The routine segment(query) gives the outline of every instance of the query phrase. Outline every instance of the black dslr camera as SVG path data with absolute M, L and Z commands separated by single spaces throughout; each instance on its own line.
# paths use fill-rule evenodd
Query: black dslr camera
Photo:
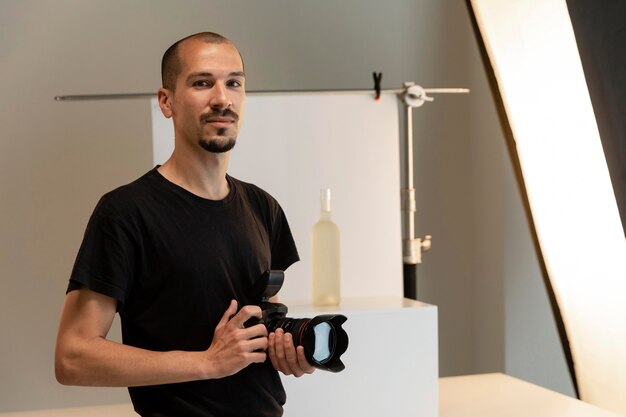
M 345 367 L 339 357 L 345 352 L 348 346 L 348 336 L 341 326 L 347 319 L 344 315 L 334 314 L 316 316 L 312 319 L 307 318 L 297 319 L 285 317 L 289 309 L 284 304 L 268 302 L 269 298 L 278 293 L 284 281 L 284 271 L 266 271 L 253 287 L 253 297 L 261 300 L 259 304 L 262 310 L 262 320 L 252 319 L 246 323 L 246 328 L 262 322 L 270 333 L 281 327 L 285 333 L 291 333 L 294 346 L 303 346 L 306 359 L 312 365 L 317 368 L 333 372 L 341 372 Z

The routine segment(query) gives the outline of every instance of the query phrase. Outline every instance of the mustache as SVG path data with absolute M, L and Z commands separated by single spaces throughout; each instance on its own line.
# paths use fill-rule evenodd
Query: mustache
M 208 123 L 212 119 L 221 117 L 225 117 L 232 118 L 236 122 L 240 119 L 237 113 L 230 109 L 225 109 L 222 111 L 213 111 L 209 113 L 202 114 L 200 117 L 200 121 L 204 123 Z

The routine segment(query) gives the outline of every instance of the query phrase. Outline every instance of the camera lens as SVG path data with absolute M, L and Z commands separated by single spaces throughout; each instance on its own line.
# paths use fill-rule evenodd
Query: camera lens
M 345 368 L 339 357 L 347 350 L 348 338 L 346 333 L 341 326 L 347 319 L 344 315 L 323 315 L 312 318 L 296 319 L 284 317 L 266 322 L 267 332 L 273 332 L 280 327 L 285 333 L 291 333 L 294 346 L 303 346 L 306 359 L 315 367 L 337 373 Z

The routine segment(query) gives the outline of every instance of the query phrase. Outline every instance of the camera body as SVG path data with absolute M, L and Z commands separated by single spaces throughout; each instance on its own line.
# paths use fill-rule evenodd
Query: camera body
M 262 319 L 255 322 L 245 324 L 248 326 L 262 322 L 270 333 L 280 328 L 287 333 L 291 333 L 294 346 L 303 346 L 306 358 L 313 367 L 332 372 L 341 372 L 345 367 L 340 357 L 348 348 L 348 337 L 341 325 L 348 319 L 344 315 L 336 314 L 320 315 L 311 319 L 307 318 L 296 319 L 287 317 L 288 309 L 286 305 L 268 301 L 272 296 L 276 295 L 282 286 L 284 279 L 284 271 L 266 271 L 253 287 L 253 296 L 260 299 L 259 305 L 262 310 Z

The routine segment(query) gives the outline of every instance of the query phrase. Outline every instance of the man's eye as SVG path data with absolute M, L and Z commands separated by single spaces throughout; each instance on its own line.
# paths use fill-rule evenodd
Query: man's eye
M 204 80 L 200 80 L 193 83 L 194 88 L 195 87 L 211 87 L 212 85 L 212 83 L 208 81 Z
M 228 82 L 228 86 L 231 87 L 241 87 L 242 85 L 242 83 L 240 81 L 236 80 L 231 80 Z

